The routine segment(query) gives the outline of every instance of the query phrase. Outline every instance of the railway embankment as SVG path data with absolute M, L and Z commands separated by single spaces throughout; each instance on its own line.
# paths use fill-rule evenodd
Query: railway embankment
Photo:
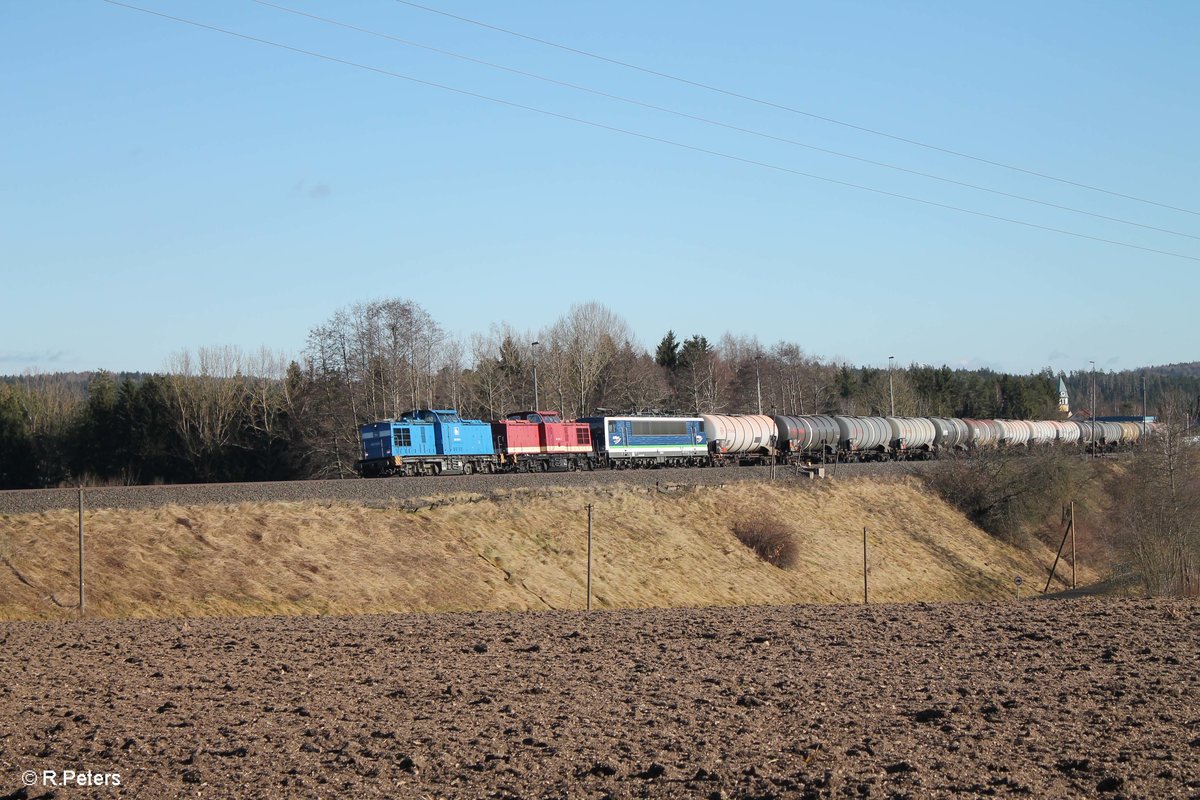
M 1055 553 L 1034 541 L 1023 549 L 997 541 L 911 478 L 846 478 L 833 481 L 741 481 L 712 485 L 650 484 L 618 481 L 590 486 L 500 487 L 489 490 L 361 500 L 264 500 L 87 509 L 84 516 L 85 609 L 88 616 L 117 618 L 580 609 L 588 602 L 588 505 L 592 506 L 591 599 L 593 608 L 653 608 L 863 602 L 863 529 L 867 529 L 867 585 L 870 602 L 1014 600 L 1020 575 L 1026 597 L 1042 587 Z M 68 619 L 78 614 L 78 517 L 75 509 L 0 513 L 0 619 Z M 762 520 L 790 536 L 796 557 L 786 568 L 768 563 L 734 534 L 735 523 Z M 1081 564 L 1077 576 L 1081 584 L 1102 579 L 1102 567 Z

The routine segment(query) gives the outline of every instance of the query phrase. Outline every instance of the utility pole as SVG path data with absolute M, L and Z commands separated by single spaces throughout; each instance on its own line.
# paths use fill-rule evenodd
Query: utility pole
M 893 379 L 893 368 L 894 356 L 889 356 L 889 386 L 890 408 L 890 412 L 891 416 L 895 416 L 894 390 Z
M 756 383 L 758 415 L 762 415 L 763 413 L 761 390 L 761 384 L 760 367 L 761 355 L 757 355 L 754 357 L 756 370 Z
M 1091 423 L 1092 433 L 1091 437 L 1092 443 L 1092 454 L 1094 458 L 1098 452 L 1098 444 L 1096 440 L 1096 417 L 1097 413 L 1096 398 L 1097 393 L 1096 388 L 1096 376 L 1095 361 L 1091 359 L 1092 383 L 1092 396 Z
M 538 395 L 538 379 L 537 375 L 538 359 L 538 349 L 540 342 L 536 340 L 531 343 L 533 358 L 533 376 L 534 412 L 540 412 L 540 407 Z
M 1146 376 L 1144 371 L 1141 376 L 1142 400 L 1142 426 L 1141 436 L 1144 440 L 1147 432 L 1146 426 L 1147 408 L 1147 399 Z

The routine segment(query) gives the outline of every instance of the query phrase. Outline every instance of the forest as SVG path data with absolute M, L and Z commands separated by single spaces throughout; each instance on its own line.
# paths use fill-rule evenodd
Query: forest
M 299 357 L 290 359 L 265 350 L 250 353 L 230 345 L 174 354 L 160 373 L 34 373 L 0 378 L 0 489 L 81 485 L 247 481 L 353 476 L 358 425 L 419 408 L 455 408 L 469 418 L 493 419 L 534 407 L 535 382 L 539 407 L 573 418 L 602 409 L 612 413 L 727 413 L 884 415 L 896 415 L 1057 419 L 1057 375 L 1048 369 L 1028 376 L 912 364 L 889 370 L 824 360 L 791 341 L 765 345 L 750 336 L 665 333 L 651 351 L 638 344 L 625 320 L 598 302 L 575 305 L 544 330 L 520 330 L 504 322 L 462 339 L 452 335 L 412 300 L 391 299 L 354 304 L 311 329 Z M 1141 414 L 1144 378 L 1148 414 L 1168 403 L 1193 419 L 1200 415 L 1200 364 L 1095 373 L 1096 413 L 1101 416 Z M 1093 374 L 1081 371 L 1064 374 L 1076 413 L 1090 414 Z

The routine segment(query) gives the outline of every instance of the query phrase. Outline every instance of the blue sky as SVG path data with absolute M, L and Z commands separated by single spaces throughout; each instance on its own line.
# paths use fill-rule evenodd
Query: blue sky
M 501 321 L 536 331 L 579 302 L 600 301 L 624 318 L 648 349 L 666 332 L 755 335 L 765 344 L 789 339 L 813 354 L 859 364 L 926 363 L 1008 370 L 1122 368 L 1200 359 L 1195 336 L 1200 263 L 1200 216 L 1001 169 L 553 48 L 390 0 L 277 0 L 287 8 L 777 137 L 1170 231 L 1153 231 L 898 172 L 523 77 L 247 1 L 131 0 L 133 5 L 390 72 L 717 153 L 706 153 L 525 110 L 203 29 L 94 0 L 0 2 L 3 177 L 0 182 L 0 373 L 94 369 L 158 371 L 176 350 L 226 344 L 299 354 L 308 331 L 346 304 L 385 297 L 411 298 L 459 338 Z M 512 2 L 425 0 L 436 9 L 794 109 L 1180 208 L 1200 211 L 1198 3 L 882 3 Z M 796 171 L 1188 257 L 1182 258 L 1055 233 L 815 180 Z

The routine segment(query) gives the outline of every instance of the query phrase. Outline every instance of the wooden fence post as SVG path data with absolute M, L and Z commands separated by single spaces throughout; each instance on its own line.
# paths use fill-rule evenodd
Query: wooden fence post
M 79 560 L 78 579 L 78 617 L 83 618 L 85 611 L 84 555 L 84 491 L 81 484 L 78 489 L 78 556 Z
M 592 541 L 593 519 L 593 506 L 590 502 L 587 506 L 588 521 L 587 528 L 587 573 L 586 596 L 586 610 L 590 611 L 592 595 L 591 589 L 592 577 Z

